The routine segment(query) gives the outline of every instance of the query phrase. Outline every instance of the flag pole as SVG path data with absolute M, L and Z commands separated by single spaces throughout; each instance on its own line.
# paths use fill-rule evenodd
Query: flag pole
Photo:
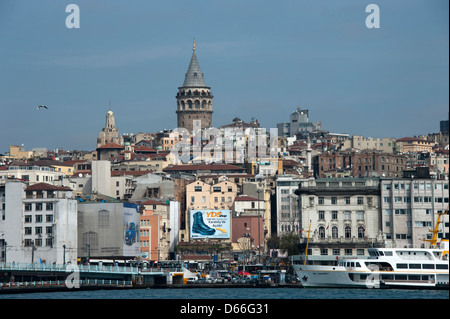
M 308 231 L 307 230 L 308 234 L 306 248 L 305 254 L 304 265 L 306 265 L 307 259 L 308 248 L 310 235 L 311 225 L 311 221 L 310 219 L 310 223 Z

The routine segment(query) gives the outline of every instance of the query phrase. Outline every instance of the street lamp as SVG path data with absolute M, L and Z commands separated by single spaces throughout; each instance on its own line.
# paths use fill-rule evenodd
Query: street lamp
M 0 240 L 4 243 L 3 244 L 2 246 L 4 247 L 4 261 L 6 264 L 7 258 L 6 260 L 7 255 L 6 257 L 7 251 L 7 243 L 6 239 L 4 239 Z M 4 237 L 4 233 L 2 233 L 1 237 Z
M 259 189 L 257 190 L 258 196 L 258 241 L 259 257 L 259 263 L 261 263 L 261 246 L 260 229 L 260 193 L 263 191 Z
M 261 247 L 260 228 L 260 193 L 264 191 L 264 189 L 257 189 L 258 197 L 258 238 L 259 256 L 259 263 L 261 263 Z M 259 179 L 258 185 L 256 186 L 259 186 L 265 178 L 264 175 L 260 174 L 259 174 L 255 176 L 255 178 L 258 182 Z
M 34 252 L 36 249 L 35 245 L 35 241 L 33 239 L 31 243 L 32 245 L 32 264 L 34 264 Z

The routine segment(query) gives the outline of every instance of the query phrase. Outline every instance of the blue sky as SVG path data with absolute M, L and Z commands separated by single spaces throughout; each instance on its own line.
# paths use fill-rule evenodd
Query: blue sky
M 195 0 L 135 1 L 77 0 L 66 1 L 56 0 L 0 0 L 0 153 L 8 152 L 10 144 L 24 144 L 27 150 L 37 147 L 89 150 L 95 150 L 97 134 L 104 125 L 110 99 L 120 133 L 153 132 L 176 127 L 176 92 L 183 83 L 192 52 L 192 38 L 196 37 L 196 53 L 207 84 L 213 92 L 213 127 L 230 123 L 235 115 L 248 122 L 254 117 L 266 128 L 275 127 L 277 123 L 288 121 L 289 115 L 298 105 L 308 110 L 312 121 L 321 121 L 323 130 L 374 137 L 400 137 L 439 132 L 439 121 L 448 118 L 449 94 L 449 4 L 447 0 L 421 1 L 365 1 L 355 0 L 333 1 Z M 366 16 L 365 8 L 372 2 L 380 7 L 380 29 L 368 29 L 365 24 Z M 80 29 L 66 29 L 66 5 L 76 3 L 80 9 Z M 37 110 L 36 105 L 47 104 L 49 111 Z

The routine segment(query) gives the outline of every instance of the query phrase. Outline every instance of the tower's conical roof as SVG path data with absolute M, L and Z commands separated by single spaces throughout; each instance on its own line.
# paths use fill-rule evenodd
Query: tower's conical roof
M 193 52 L 189 66 L 186 74 L 185 75 L 185 79 L 182 87 L 207 87 L 205 83 L 203 74 L 200 68 L 195 52 L 195 41 L 193 47 Z

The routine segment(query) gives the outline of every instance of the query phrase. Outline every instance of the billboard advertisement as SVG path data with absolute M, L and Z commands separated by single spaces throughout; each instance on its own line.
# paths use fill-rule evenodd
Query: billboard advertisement
M 123 256 L 139 256 L 140 244 L 140 240 L 139 236 L 140 230 L 139 231 L 140 221 L 140 216 L 139 205 L 130 203 L 123 203 Z
M 231 223 L 231 217 L 230 210 L 190 210 L 190 227 L 191 239 L 209 238 L 220 239 L 227 239 L 231 238 L 231 231 L 230 227 Z

